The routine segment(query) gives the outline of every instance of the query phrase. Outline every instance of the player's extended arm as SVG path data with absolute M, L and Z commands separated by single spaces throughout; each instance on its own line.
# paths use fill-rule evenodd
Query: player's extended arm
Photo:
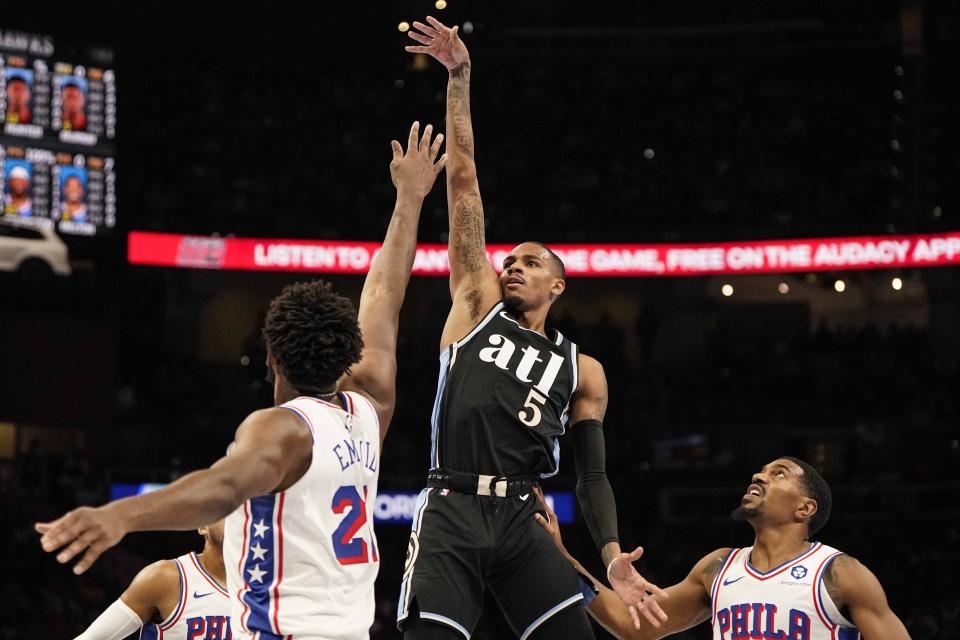
M 725 549 L 718 550 L 706 556 L 697 563 L 683 581 L 665 589 L 666 597 L 656 596 L 668 617 L 666 622 L 656 618 L 648 611 L 641 617 L 627 607 L 617 594 L 591 575 L 564 547 L 555 514 L 542 500 L 542 494 L 537 493 L 541 506 L 549 517 L 549 521 L 539 514 L 534 517 L 550 534 L 558 548 L 579 573 L 590 580 L 597 589 L 597 596 L 586 606 L 590 615 L 613 635 L 621 640 L 652 640 L 683 631 L 709 618 L 710 608 L 708 587 L 729 551 Z
M 843 555 L 835 558 L 829 566 L 824 581 L 829 593 L 837 606 L 848 611 L 850 620 L 854 623 L 864 640 L 909 640 L 910 636 L 903 623 L 890 608 L 883 588 L 876 576 L 865 566 L 850 556 Z
M 471 64 L 468 51 L 458 34 L 458 27 L 449 28 L 428 15 L 426 24 L 415 21 L 408 35 L 424 46 L 406 46 L 408 52 L 428 54 L 440 61 L 448 70 L 446 113 L 447 147 L 447 187 L 449 226 L 448 247 L 451 272 L 450 287 L 453 303 L 441 339 L 441 349 L 461 338 L 473 328 L 487 310 L 499 301 L 501 296 L 497 275 L 486 257 L 484 217 L 475 161 L 475 148 L 470 105 L 470 88 Z
M 641 548 L 628 555 L 622 552 L 619 541 L 615 498 L 605 470 L 605 444 L 602 425 L 607 405 L 608 389 L 603 368 L 597 360 L 589 356 L 578 354 L 579 385 L 572 399 L 571 414 L 571 432 L 578 479 L 576 489 L 579 503 L 592 538 L 599 549 L 611 584 L 624 603 L 640 612 L 650 609 L 659 619 L 667 619 L 657 601 L 648 597 L 646 592 L 663 593 L 656 586 L 646 582 L 631 565 L 643 553 Z
M 605 470 L 605 446 L 602 425 L 608 401 L 608 388 L 603 368 L 597 360 L 589 356 L 578 354 L 579 385 L 571 401 L 571 433 L 573 441 L 577 476 L 576 492 L 590 534 L 601 553 L 605 568 L 621 553 L 618 531 L 615 499 Z
M 97 508 L 81 507 L 50 523 L 37 523 L 35 527 L 42 536 L 40 542 L 45 552 L 61 551 L 56 555 L 58 562 L 65 563 L 83 553 L 73 570 L 78 575 L 87 570 L 103 551 L 115 545 L 128 533 L 139 531 L 180 530 L 196 529 L 226 517 L 248 499 L 286 488 L 302 475 L 309 466 L 312 455 L 312 438 L 307 427 L 296 414 L 280 407 L 253 412 L 238 428 L 233 446 L 228 454 L 209 468 L 191 473 L 162 489 L 145 495 L 122 499 Z
M 152 564 L 141 570 L 118 600 L 113 603 L 79 636 L 74 640 L 121 640 L 153 620 L 162 620 L 172 612 L 179 599 L 179 574 L 174 563 L 168 560 L 164 560 Z
M 392 180 L 397 190 L 396 203 L 382 247 L 373 262 L 364 283 L 359 305 L 358 320 L 364 343 L 361 359 L 340 382 L 339 388 L 360 391 L 372 400 L 379 416 L 381 445 L 385 437 L 395 407 L 396 352 L 399 315 L 415 258 L 417 233 L 422 203 L 446 162 L 445 156 L 435 163 L 444 136 L 440 133 L 431 145 L 432 125 L 427 125 L 421 140 L 418 121 L 410 129 L 406 154 L 397 140 L 392 141 L 393 157 L 390 167 Z
M 711 554 L 698 562 L 684 580 L 663 590 L 669 596 L 660 603 L 668 619 L 655 626 L 646 616 L 634 620 L 628 608 L 614 591 L 608 588 L 587 573 L 599 591 L 597 597 L 588 605 L 587 609 L 591 616 L 612 634 L 621 640 L 656 640 L 688 629 L 710 618 L 709 595 L 704 586 L 703 579 L 704 570 L 713 560 L 715 554 Z

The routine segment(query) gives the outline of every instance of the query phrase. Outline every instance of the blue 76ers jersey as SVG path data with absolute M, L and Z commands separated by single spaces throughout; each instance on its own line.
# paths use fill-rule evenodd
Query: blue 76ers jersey
M 196 553 L 191 553 L 179 557 L 174 560 L 179 573 L 180 585 L 178 604 L 166 619 L 158 624 L 147 624 L 141 628 L 140 640 L 232 640 L 230 620 L 230 602 L 227 592 L 203 567 Z
M 765 573 L 757 570 L 749 563 L 752 547 L 731 550 L 711 588 L 713 640 L 857 640 L 860 634 L 852 623 L 844 618 L 823 585 L 823 577 L 829 565 L 842 552 L 817 542 L 801 555 Z
M 373 528 L 373 516 L 379 472 L 380 438 L 377 414 L 371 402 L 359 393 L 345 392 L 339 395 L 345 409 L 314 397 L 300 397 L 279 406 L 298 415 L 313 438 L 312 460 L 308 472 L 287 490 L 251 499 L 225 519 L 224 554 L 229 592 L 232 599 L 233 634 L 238 640 L 275 638 L 365 640 L 373 623 L 375 606 L 374 585 L 379 566 L 378 548 Z

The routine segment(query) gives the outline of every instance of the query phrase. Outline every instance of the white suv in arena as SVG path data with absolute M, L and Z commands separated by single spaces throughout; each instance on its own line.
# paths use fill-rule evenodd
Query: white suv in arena
M 29 278 L 43 277 L 52 274 L 64 276 L 70 275 L 71 269 L 68 259 L 67 247 L 53 229 L 30 225 L 0 218 L 0 271 L 18 272 L 23 276 Z

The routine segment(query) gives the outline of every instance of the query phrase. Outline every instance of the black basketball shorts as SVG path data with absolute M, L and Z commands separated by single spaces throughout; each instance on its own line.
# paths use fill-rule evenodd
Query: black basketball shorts
M 576 571 L 557 549 L 549 535 L 533 518 L 539 510 L 534 494 L 507 498 L 466 494 L 433 488 L 421 491 L 415 512 L 398 606 L 398 625 L 400 629 L 415 604 L 421 618 L 448 625 L 469 639 L 480 617 L 484 587 L 488 589 L 519 639 L 524 640 L 551 616 L 570 606 L 580 606 L 585 596 L 591 595 Z

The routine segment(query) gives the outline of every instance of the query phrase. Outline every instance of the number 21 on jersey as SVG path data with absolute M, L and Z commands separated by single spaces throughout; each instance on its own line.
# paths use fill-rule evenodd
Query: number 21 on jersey
M 332 536 L 333 548 L 338 561 L 342 565 L 351 565 L 379 561 L 375 543 L 368 544 L 367 540 L 360 531 L 367 523 L 366 507 L 367 487 L 363 486 L 363 497 L 358 491 L 357 487 L 353 485 L 343 485 L 334 494 L 331 507 L 334 514 L 346 514 Z

